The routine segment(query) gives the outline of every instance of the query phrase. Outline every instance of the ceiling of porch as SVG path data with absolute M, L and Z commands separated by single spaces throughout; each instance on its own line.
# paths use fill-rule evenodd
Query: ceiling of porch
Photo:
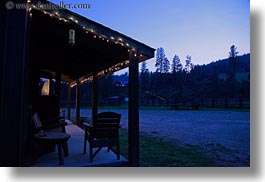
M 94 73 L 98 74 L 99 76 L 114 72 L 129 66 L 129 52 L 133 50 L 136 54 L 134 56 L 138 57 L 139 62 L 149 59 L 154 57 L 154 49 L 144 44 L 111 29 L 65 9 L 56 10 L 45 10 L 35 7 L 30 10 L 30 59 L 34 69 L 41 70 L 43 74 L 53 76 L 55 72 L 59 72 L 63 75 L 62 80 L 66 82 L 73 83 L 78 79 L 87 80 Z M 69 30 L 71 29 L 75 31 L 75 45 L 69 45 Z

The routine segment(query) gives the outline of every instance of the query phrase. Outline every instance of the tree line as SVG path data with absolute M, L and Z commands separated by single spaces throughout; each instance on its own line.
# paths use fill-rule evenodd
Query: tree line
M 190 106 L 197 107 L 201 106 L 216 107 L 249 107 L 250 87 L 250 54 L 238 56 L 237 46 L 231 45 L 228 59 L 221 60 L 205 65 L 194 65 L 190 55 L 187 55 L 185 61 L 185 65 L 182 65 L 179 56 L 175 55 L 172 60 L 171 65 L 166 56 L 163 48 L 158 48 L 156 54 L 156 72 L 149 72 L 144 61 L 142 64 L 140 70 L 141 99 L 140 101 L 142 105 L 150 105 L 151 102 L 154 105 L 172 105 L 176 107 L 181 106 Z
M 163 105 L 175 107 L 183 106 L 196 108 L 201 107 L 249 107 L 250 93 L 250 54 L 238 56 L 237 46 L 232 45 L 228 54 L 228 58 L 223 60 L 219 60 L 206 65 L 194 65 L 191 56 L 187 54 L 185 61 L 185 65 L 182 65 L 181 61 L 178 55 L 174 56 L 171 62 L 167 59 L 163 48 L 158 48 L 156 52 L 156 61 L 155 63 L 156 71 L 152 72 L 148 70 L 146 62 L 142 62 L 141 64 L 139 76 L 140 90 L 140 105 Z M 99 100 L 100 104 L 115 104 L 115 101 L 122 105 L 124 98 L 128 97 L 128 72 L 121 75 L 110 75 L 100 78 L 99 83 Z M 88 83 L 81 85 L 81 105 L 90 106 L 92 97 L 91 84 L 89 81 Z M 67 99 L 67 87 L 65 84 L 62 88 L 61 103 L 66 103 Z M 72 102 L 74 106 L 75 89 L 72 89 Z

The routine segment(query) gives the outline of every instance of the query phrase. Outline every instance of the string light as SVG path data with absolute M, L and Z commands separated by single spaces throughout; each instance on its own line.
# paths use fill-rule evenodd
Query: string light
M 118 44 L 124 47 L 125 46 L 129 48 L 130 46 L 130 44 L 128 43 L 123 43 L 122 44 L 123 40 L 122 38 L 118 38 L 118 41 L 113 41 L 116 39 L 112 36 L 109 38 L 105 37 L 101 35 L 99 35 L 99 38 L 103 40 L 104 42 L 106 39 L 107 44 L 108 43 L 111 41 L 116 44 Z M 63 18 L 59 17 L 59 13 L 58 12 L 54 12 L 54 14 L 49 13 L 43 10 L 42 12 L 45 14 L 47 14 L 51 17 L 55 17 L 53 16 L 55 15 L 53 14 L 57 15 L 57 17 L 55 16 L 57 18 L 61 21 L 68 22 L 69 22 L 68 20 Z M 88 34 L 89 30 L 90 32 L 95 34 L 94 30 L 93 29 L 89 29 L 84 26 L 81 27 L 84 29 L 86 34 Z M 74 19 L 74 17 L 72 16 L 70 16 L 69 19 L 74 22 L 78 24 L 78 20 Z M 94 38 L 97 38 L 97 35 L 94 35 Z M 128 51 L 129 53 L 130 49 L 128 49 Z M 131 49 L 133 50 L 134 50 L 136 49 Z M 35 8 L 37 9 L 36 6 Z
M 104 41 L 106 40 L 107 43 L 111 42 L 117 44 L 118 44 L 124 47 L 124 46 L 128 47 L 128 52 L 133 51 L 135 52 L 136 50 L 136 49 L 129 46 L 131 45 L 127 42 L 128 43 L 123 43 L 123 39 L 122 38 L 118 38 L 118 41 L 115 41 L 115 39 L 113 36 L 109 37 L 107 37 L 98 33 L 97 33 L 92 29 L 90 29 L 80 25 L 84 30 L 87 35 L 90 32 L 94 34 L 93 38 L 97 38 L 97 36 Z M 102 76 L 119 70 L 125 68 L 131 62 L 128 60 L 121 63 L 119 63 L 107 69 L 98 72 L 98 76 Z M 43 10 L 38 9 L 36 6 L 32 6 L 36 9 L 44 13 L 46 15 L 47 13 L 50 17 L 59 19 L 61 21 L 68 22 L 70 21 L 64 18 L 60 17 L 58 12 L 54 12 L 54 14 L 48 12 Z M 81 82 L 82 83 L 93 80 L 93 77 L 91 76 L 87 76 L 89 77 L 84 77 Z M 69 19 L 77 24 L 79 23 L 78 20 L 74 19 L 74 17 L 70 16 Z M 77 84 L 73 82 L 73 83 L 70 84 L 71 87 L 73 87 Z M 134 56 L 137 57 L 137 54 L 135 53 Z M 142 57 L 143 55 L 141 54 L 138 56 Z M 31 12 L 30 15 L 31 16 L 32 16 Z M 58 16 L 53 16 L 56 15 Z M 31 0 L 27 0 L 29 1 Z M 31 10 L 30 8 L 29 10 Z

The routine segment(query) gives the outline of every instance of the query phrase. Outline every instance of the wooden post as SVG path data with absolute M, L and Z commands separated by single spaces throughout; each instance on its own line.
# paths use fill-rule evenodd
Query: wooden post
M 69 82 L 68 87 L 68 112 L 67 110 L 68 116 L 68 120 L 72 119 L 71 118 L 71 87 Z
M 50 96 L 53 95 L 52 89 L 52 85 L 53 79 L 50 78 L 49 81 L 49 94 Z
M 60 114 L 60 97 L 61 93 L 60 95 L 61 89 L 61 73 L 57 71 L 56 73 L 56 77 L 55 90 L 55 94 L 57 97 L 57 105 L 58 103 L 57 108 L 58 106 L 57 110 L 58 114 L 57 114 L 59 118 Z
M 139 86 L 138 63 L 138 59 L 136 56 L 136 51 L 130 51 L 129 59 L 130 63 L 129 68 L 129 100 L 128 117 L 129 115 L 128 122 L 128 127 L 129 133 L 128 137 L 129 145 L 129 165 L 133 167 L 135 167 L 139 166 L 139 151 L 140 153 L 139 146 Z
M 92 90 L 92 122 L 94 122 L 96 114 L 98 113 L 98 78 L 97 74 L 94 73 L 93 75 Z
M 79 79 L 77 79 L 76 92 L 76 115 L 75 124 L 79 124 L 80 120 L 80 83 Z

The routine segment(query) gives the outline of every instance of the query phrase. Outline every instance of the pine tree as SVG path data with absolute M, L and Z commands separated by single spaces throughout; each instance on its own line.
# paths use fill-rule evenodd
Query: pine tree
M 187 55 L 186 58 L 185 63 L 186 61 L 185 69 L 184 67 L 185 72 L 190 73 L 190 72 L 194 67 L 194 65 L 192 63 L 191 56 Z
M 239 52 L 237 52 L 237 47 L 234 45 L 233 44 L 230 48 L 229 57 L 229 65 L 228 82 L 229 94 L 231 97 L 235 97 L 237 95 L 236 82 L 236 64 L 237 56 Z
M 163 61 L 163 68 L 162 73 L 168 73 L 170 69 L 170 63 L 168 59 L 166 57 Z
M 163 71 L 163 63 L 165 59 L 165 56 L 164 49 L 161 47 L 157 49 L 156 56 L 156 62 L 155 67 L 157 68 L 156 71 L 157 72 L 162 73 Z
M 142 61 L 141 67 L 140 82 L 140 87 L 142 90 L 146 90 L 149 86 L 149 70 L 147 69 L 147 65 L 145 61 L 143 63 Z
M 141 66 L 141 70 L 140 70 L 142 74 L 148 72 L 147 65 L 146 61 L 145 61 L 143 62 L 142 62 Z
M 180 72 L 183 68 L 182 63 L 181 65 L 180 58 L 176 55 L 173 57 L 171 69 L 172 73 Z
M 237 47 L 234 45 L 233 44 L 230 48 L 231 53 L 230 51 L 229 54 L 229 58 L 236 58 L 239 52 L 237 52 Z
M 231 80 L 235 80 L 236 70 L 236 62 L 237 56 L 239 52 L 237 52 L 237 47 L 234 45 L 233 44 L 230 48 L 229 57 L 229 79 Z

